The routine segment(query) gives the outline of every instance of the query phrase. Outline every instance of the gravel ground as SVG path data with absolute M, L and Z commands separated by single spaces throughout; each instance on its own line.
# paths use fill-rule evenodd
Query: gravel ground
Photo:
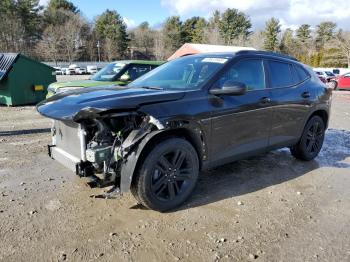
M 50 121 L 38 115 L 33 107 L 0 108 L 0 260 L 9 261 L 166 261 L 350 261 L 350 92 L 335 92 L 330 125 L 321 154 L 312 162 L 302 162 L 295 160 L 286 148 L 246 160 L 236 162 L 210 171 L 202 172 L 199 183 L 192 197 L 179 209 L 165 214 L 142 209 L 129 193 L 117 199 L 98 199 L 90 196 L 101 193 L 101 189 L 91 189 L 80 179 L 46 155 L 46 146 L 50 141 Z

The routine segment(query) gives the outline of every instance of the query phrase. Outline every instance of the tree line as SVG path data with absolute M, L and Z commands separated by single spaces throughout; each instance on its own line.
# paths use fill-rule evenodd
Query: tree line
M 122 59 L 153 59 L 162 60 L 167 58 L 184 43 L 197 43 L 231 45 L 250 46 L 260 50 L 274 51 L 293 56 L 305 63 L 315 67 L 350 67 L 350 32 L 345 32 L 337 27 L 336 23 L 329 21 L 323 22 L 314 27 L 305 23 L 294 29 L 288 28 L 283 30 L 280 21 L 276 18 L 272 18 L 267 21 L 263 30 L 253 31 L 250 17 L 237 9 L 227 9 L 223 12 L 215 11 L 209 19 L 196 16 L 183 21 L 177 16 L 168 17 L 159 28 L 152 28 L 146 21 L 134 28 L 128 28 L 120 14 L 114 10 L 107 10 L 91 21 L 87 20 L 78 7 L 68 0 L 50 0 L 45 7 L 39 5 L 39 0 L 0 0 L 0 52 L 20 52 L 40 60 L 57 62 L 62 61 L 108 61 Z

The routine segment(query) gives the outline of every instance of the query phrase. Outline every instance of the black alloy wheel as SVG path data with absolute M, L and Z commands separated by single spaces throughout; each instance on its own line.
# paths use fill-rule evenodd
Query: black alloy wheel
M 170 138 L 156 145 L 148 154 L 145 158 L 135 178 L 132 188 L 132 192 L 139 202 L 148 208 L 161 211 L 172 209 L 184 202 L 189 196 L 193 190 L 197 181 L 199 170 L 199 164 L 197 152 L 189 142 L 183 139 L 177 138 Z
M 171 200 L 186 190 L 186 189 L 191 183 L 193 171 L 193 167 L 191 165 L 191 157 L 187 155 L 186 151 L 182 149 L 175 149 L 160 156 L 160 157 L 155 166 L 152 178 L 151 186 L 151 190 L 155 197 L 162 201 Z
M 322 147 L 324 139 L 325 133 L 325 124 L 322 118 L 316 115 L 311 118 L 307 123 L 304 129 L 302 136 L 297 144 L 291 147 L 291 151 L 292 155 L 298 159 L 308 161 L 314 159 L 319 153 Z

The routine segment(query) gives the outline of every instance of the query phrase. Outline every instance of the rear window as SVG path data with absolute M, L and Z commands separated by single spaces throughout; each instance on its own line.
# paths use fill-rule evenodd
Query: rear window
M 298 79 L 299 77 L 299 82 L 303 82 L 304 81 L 310 77 L 308 73 L 300 66 L 298 65 L 294 65 L 295 69 L 297 73 Z
M 271 88 L 278 88 L 291 86 L 296 84 L 296 80 L 293 76 L 292 67 L 290 64 L 282 62 L 273 61 L 269 61 L 269 70 L 270 74 Z

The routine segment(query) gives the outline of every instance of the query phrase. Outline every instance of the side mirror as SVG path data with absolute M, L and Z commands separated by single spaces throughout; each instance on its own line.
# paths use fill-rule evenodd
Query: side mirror
M 130 76 L 126 74 L 125 74 L 121 76 L 120 79 L 122 81 L 126 81 L 124 82 L 129 81 L 130 81 Z
M 222 88 L 215 88 L 210 90 L 209 93 L 213 95 L 224 95 L 235 96 L 242 95 L 246 93 L 247 89 L 246 85 L 243 83 L 230 80 L 229 80 L 225 82 Z

